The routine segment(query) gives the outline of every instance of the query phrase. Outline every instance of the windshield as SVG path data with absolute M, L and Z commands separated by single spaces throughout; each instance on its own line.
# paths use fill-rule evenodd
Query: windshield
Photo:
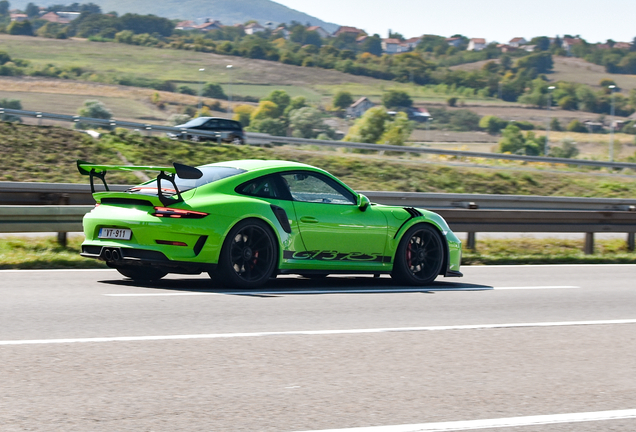
M 184 124 L 177 126 L 179 127 L 190 128 L 200 126 L 202 125 L 210 119 L 209 117 L 200 117 L 192 119 Z
M 185 179 L 175 176 L 175 182 L 180 192 L 184 192 L 204 185 L 245 172 L 245 170 L 235 168 L 218 166 L 202 166 L 197 168 L 204 174 L 198 179 Z M 126 191 L 152 195 L 156 195 L 157 185 L 157 181 L 155 180 L 148 183 L 130 188 Z M 176 193 L 171 183 L 167 181 L 162 181 L 162 191 Z

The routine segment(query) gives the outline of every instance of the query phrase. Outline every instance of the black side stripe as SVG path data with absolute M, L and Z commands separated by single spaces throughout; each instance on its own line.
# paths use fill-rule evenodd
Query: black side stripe
M 410 216 L 399 228 L 396 232 L 394 239 L 396 239 L 398 234 L 401 230 L 405 224 L 406 224 L 412 219 L 416 217 L 421 217 L 422 213 L 416 209 L 411 207 L 405 207 L 404 210 L 408 212 Z

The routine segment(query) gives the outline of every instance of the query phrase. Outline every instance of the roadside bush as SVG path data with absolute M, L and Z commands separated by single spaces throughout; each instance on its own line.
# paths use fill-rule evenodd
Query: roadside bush
M 249 126 L 250 122 L 250 118 L 252 114 L 256 109 L 254 106 L 242 104 L 244 105 L 239 105 L 234 107 L 234 111 L 233 120 L 239 121 L 243 127 Z
M 588 131 L 584 124 L 582 123 L 578 120 L 574 120 L 569 123 L 567 127 L 567 131 L 574 132 L 587 133 Z
M 227 100 L 228 96 L 224 92 L 221 86 L 217 84 L 211 83 L 206 83 L 202 90 L 202 96 L 210 98 Z
M 98 100 L 86 100 L 83 106 L 78 111 L 79 116 L 100 119 L 112 119 L 112 112 L 106 108 L 105 104 Z M 80 129 L 85 129 L 96 126 L 85 122 L 75 122 L 75 128 Z M 109 127 L 99 126 L 103 128 L 107 129 Z
M 579 153 L 578 149 L 575 142 L 569 138 L 564 138 L 560 147 L 552 147 L 549 151 L 549 156 L 553 157 L 562 158 L 575 158 Z
M 16 99 L 0 99 L 0 107 L 9 109 L 22 110 L 21 101 Z M 9 114 L 2 114 L 0 117 L 0 121 L 9 122 L 17 122 L 21 123 L 22 119 L 18 116 L 13 115 Z
M 196 91 L 190 87 L 186 85 L 181 85 L 177 87 L 177 93 L 185 94 L 190 95 L 196 95 Z
M 509 122 L 508 122 L 497 117 L 492 115 L 488 115 L 483 117 L 482 117 L 479 123 L 479 127 L 487 132 L 492 135 L 496 135 L 503 129 L 507 127 Z

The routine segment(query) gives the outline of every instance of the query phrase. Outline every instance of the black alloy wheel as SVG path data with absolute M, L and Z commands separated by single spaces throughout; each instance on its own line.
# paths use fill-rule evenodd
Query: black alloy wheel
M 438 230 L 434 227 L 428 224 L 419 224 L 410 228 L 402 238 L 397 250 L 392 275 L 398 282 L 410 285 L 420 286 L 430 284 L 440 273 L 444 260 L 445 248 L 443 247 L 442 238 Z
M 229 288 L 249 289 L 258 287 L 266 283 L 274 273 L 278 262 L 277 255 L 278 251 L 276 239 L 269 226 L 265 223 L 256 219 L 249 219 L 240 222 L 232 229 L 226 238 L 222 249 L 217 270 L 222 282 Z

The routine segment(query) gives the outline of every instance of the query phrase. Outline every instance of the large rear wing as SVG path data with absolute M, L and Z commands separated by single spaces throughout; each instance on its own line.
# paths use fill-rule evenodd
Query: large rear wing
M 103 165 L 93 164 L 81 160 L 77 160 L 77 166 L 80 174 L 90 176 L 91 193 L 95 193 L 94 177 L 101 180 L 106 190 L 110 190 L 105 179 L 105 177 L 108 171 L 158 171 L 157 182 L 157 191 L 160 201 L 166 206 L 184 201 L 175 181 L 175 176 L 185 179 L 198 179 L 202 177 L 203 173 L 198 169 L 194 167 L 174 162 L 173 167 L 145 166 L 109 165 Z M 177 195 L 177 199 L 172 198 L 164 195 L 161 185 L 161 180 L 166 180 L 172 184 Z

